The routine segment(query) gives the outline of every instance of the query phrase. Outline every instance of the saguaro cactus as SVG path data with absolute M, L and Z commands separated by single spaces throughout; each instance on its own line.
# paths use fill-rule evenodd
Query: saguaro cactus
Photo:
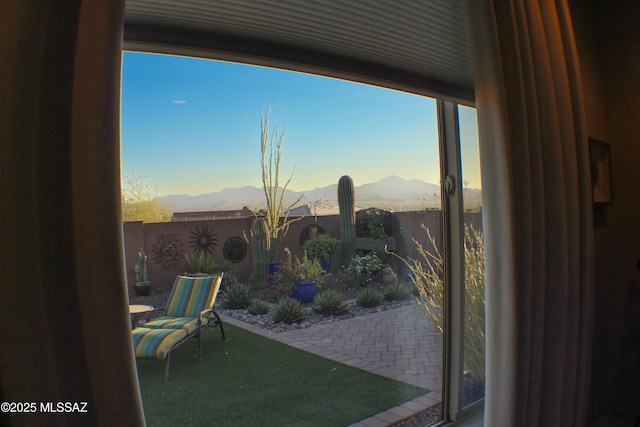
M 142 248 L 138 253 L 138 264 L 136 270 L 136 281 L 142 283 L 147 282 L 148 280 L 147 257 L 147 256 Z
M 269 232 L 266 220 L 263 218 L 256 218 L 252 227 L 252 236 L 251 243 L 253 267 L 253 274 L 258 284 L 265 284 L 267 278 L 269 265 L 269 257 L 270 241 Z
M 355 240 L 356 236 L 355 219 L 355 193 L 353 181 L 347 174 L 339 179 L 338 188 L 338 198 L 340 213 L 340 233 L 342 246 L 343 262 L 346 266 L 355 254 Z

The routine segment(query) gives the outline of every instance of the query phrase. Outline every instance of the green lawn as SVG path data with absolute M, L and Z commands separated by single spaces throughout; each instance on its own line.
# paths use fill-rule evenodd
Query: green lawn
M 171 361 L 170 381 L 164 384 L 164 361 L 138 360 L 138 367 L 142 397 L 146 419 L 149 426 L 311 426 L 344 426 L 370 416 L 428 392 L 429 390 L 391 380 L 328 360 L 226 324 L 228 342 L 221 341 L 218 329 L 204 331 L 203 339 L 203 361 L 197 362 L 195 339 L 175 351 Z

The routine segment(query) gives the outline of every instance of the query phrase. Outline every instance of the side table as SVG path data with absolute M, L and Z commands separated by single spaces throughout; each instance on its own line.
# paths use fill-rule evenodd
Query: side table
M 129 305 L 129 311 L 131 319 L 132 329 L 138 326 L 139 320 L 139 316 L 155 309 L 152 306 L 139 304 L 135 304 L 133 305 Z

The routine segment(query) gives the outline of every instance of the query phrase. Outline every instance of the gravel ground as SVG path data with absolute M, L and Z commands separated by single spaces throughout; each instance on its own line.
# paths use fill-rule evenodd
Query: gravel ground
M 441 409 L 440 404 L 427 409 L 408 418 L 392 425 L 392 427 L 424 427 L 432 424 L 440 420 L 441 416 Z
M 275 333 L 307 328 L 322 324 L 335 322 L 381 311 L 396 308 L 408 304 L 412 304 L 411 300 L 406 301 L 386 302 L 375 308 L 363 308 L 356 306 L 354 301 L 348 301 L 348 312 L 340 315 L 323 315 L 313 312 L 310 303 L 306 305 L 307 318 L 303 322 L 290 324 L 278 323 L 274 323 L 269 314 L 261 315 L 250 315 L 246 309 L 227 309 L 217 308 L 218 313 L 239 320 L 258 326 Z

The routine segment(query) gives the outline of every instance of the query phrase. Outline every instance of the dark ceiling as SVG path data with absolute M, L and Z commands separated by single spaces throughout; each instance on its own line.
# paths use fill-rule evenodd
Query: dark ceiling
M 473 101 L 473 84 L 465 4 L 465 0 L 342 0 L 225 0 L 127 0 L 125 15 L 125 49 L 211 58 L 284 68 L 365 82 L 426 95 L 443 97 L 468 103 Z

